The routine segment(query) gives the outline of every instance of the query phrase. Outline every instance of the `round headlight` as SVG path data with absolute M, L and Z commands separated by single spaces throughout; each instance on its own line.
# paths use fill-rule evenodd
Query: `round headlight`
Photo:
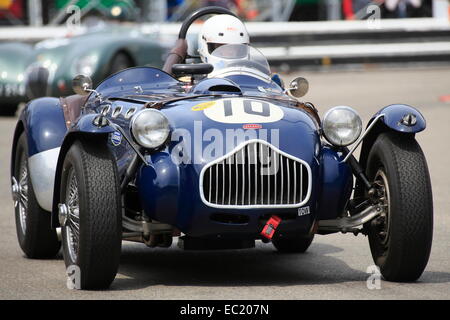
M 336 146 L 347 146 L 355 142 L 360 136 L 362 129 L 362 122 L 360 117 L 354 109 L 344 106 L 340 106 L 331 109 L 325 114 L 322 126 L 323 126 L 323 132 L 326 139 L 332 144 Z
M 133 118 L 131 122 L 131 129 L 134 139 L 142 146 L 146 148 L 154 149 L 160 147 L 167 139 L 170 133 L 169 123 L 167 119 L 163 113 L 157 110 L 153 109 L 145 109 L 136 114 Z

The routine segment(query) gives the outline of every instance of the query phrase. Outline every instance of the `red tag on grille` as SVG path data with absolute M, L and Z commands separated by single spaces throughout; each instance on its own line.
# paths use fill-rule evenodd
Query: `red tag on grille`
M 267 222 L 261 233 L 261 235 L 270 240 L 271 240 L 276 230 L 276 229 L 281 222 L 281 218 L 275 215 L 273 215 Z

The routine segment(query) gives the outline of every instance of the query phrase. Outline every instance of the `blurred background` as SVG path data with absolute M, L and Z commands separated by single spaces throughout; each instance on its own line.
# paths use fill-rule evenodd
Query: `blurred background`
M 0 203 L 5 214 L 0 218 L 0 298 L 31 299 L 187 299 L 337 299 L 449 299 L 450 275 L 450 221 L 449 213 L 450 149 L 445 147 L 450 141 L 449 119 L 450 91 L 450 25 L 448 0 L 228 0 L 205 1 L 183 0 L 49 0 L 0 0 Z M 60 257 L 54 260 L 38 260 L 23 262 L 23 255 L 15 239 L 13 205 L 10 194 L 9 164 L 13 133 L 20 110 L 29 99 L 47 95 L 59 97 L 73 94 L 71 86 L 73 77 L 79 74 L 90 75 L 96 85 L 109 75 L 127 67 L 147 65 L 161 67 L 168 52 L 175 42 L 183 19 L 195 9 L 207 5 L 218 5 L 228 7 L 246 21 L 252 44 L 268 58 L 273 72 L 278 72 L 287 84 L 298 75 L 309 79 L 310 91 L 303 99 L 313 102 L 322 116 L 331 106 L 342 105 L 354 107 L 360 114 L 365 124 L 381 108 L 393 103 L 406 103 L 419 109 L 427 119 L 427 129 L 416 136 L 427 158 L 432 180 L 435 212 L 435 231 L 430 262 L 419 283 L 399 284 L 383 282 L 381 290 L 366 290 L 366 267 L 373 264 L 366 239 L 359 237 L 334 235 L 315 239 L 307 259 L 291 255 L 274 259 L 269 255 L 273 249 L 260 247 L 256 251 L 228 252 L 217 255 L 202 254 L 203 263 L 199 264 L 198 254 L 173 250 L 162 253 L 131 245 L 124 246 L 116 291 L 74 293 L 65 289 L 66 280 Z M 196 34 L 199 24 L 191 27 L 189 39 L 190 55 L 196 55 Z M 37 90 L 30 92 L 25 84 L 33 81 Z M 234 268 L 245 261 L 245 268 Z
M 31 99 L 43 96 L 64 96 L 72 94 L 71 81 L 78 73 L 92 76 L 95 85 L 111 74 L 128 67 L 145 65 L 161 67 L 168 52 L 175 41 L 182 21 L 197 8 L 210 5 L 226 7 L 246 21 L 252 44 L 267 57 L 274 71 L 284 75 L 292 72 L 313 71 L 328 71 L 337 69 L 356 70 L 391 65 L 409 67 L 413 66 L 448 65 L 450 61 L 449 0 L 205 0 L 0 0 L 0 114 L 5 115 L 15 115 L 18 105 Z M 189 38 L 189 54 L 195 57 L 197 44 L 196 37 L 200 23 L 191 28 Z M 30 80 L 40 84 L 34 92 L 28 91 L 26 85 Z

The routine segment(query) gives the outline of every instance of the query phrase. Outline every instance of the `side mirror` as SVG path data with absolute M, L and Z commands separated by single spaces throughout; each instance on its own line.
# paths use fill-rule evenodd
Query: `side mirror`
M 309 82 L 304 78 L 300 77 L 293 80 L 292 81 L 288 90 L 287 91 L 290 95 L 296 98 L 299 98 L 304 96 L 308 93 L 309 89 Z
M 89 94 L 93 91 L 92 87 L 93 87 L 92 79 L 90 77 L 82 75 L 78 75 L 73 79 L 72 84 L 73 91 L 77 94 L 82 95 L 84 96 Z

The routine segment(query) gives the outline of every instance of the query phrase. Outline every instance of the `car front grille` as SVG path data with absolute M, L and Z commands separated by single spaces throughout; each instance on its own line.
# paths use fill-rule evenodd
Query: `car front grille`
M 210 163 L 203 168 L 200 177 L 200 191 L 203 201 L 208 205 L 213 207 L 226 208 L 236 207 L 243 208 L 286 207 L 300 207 L 309 200 L 311 185 L 311 170 L 307 163 L 283 152 L 263 140 L 251 140 L 242 145 L 229 154 Z

